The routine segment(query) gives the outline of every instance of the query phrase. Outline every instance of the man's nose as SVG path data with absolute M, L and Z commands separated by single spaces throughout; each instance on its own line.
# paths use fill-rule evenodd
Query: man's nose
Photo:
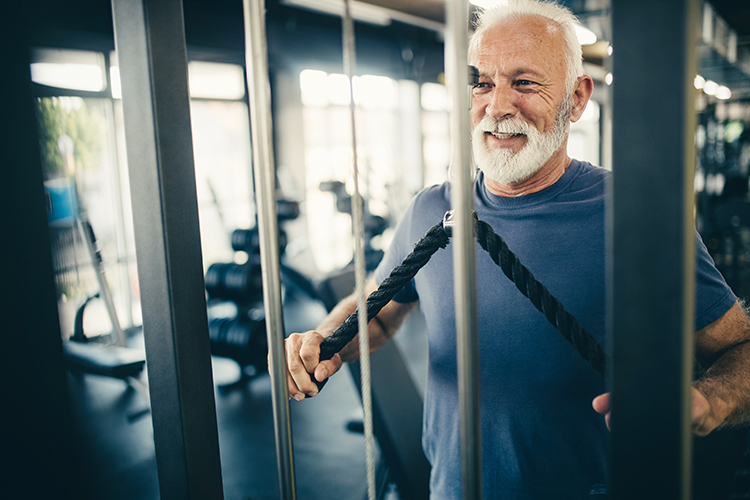
M 514 103 L 513 93 L 511 88 L 506 86 L 498 85 L 493 88 L 490 97 L 490 101 L 487 106 L 486 110 L 486 114 L 498 120 L 512 116 L 515 114 L 516 110 Z

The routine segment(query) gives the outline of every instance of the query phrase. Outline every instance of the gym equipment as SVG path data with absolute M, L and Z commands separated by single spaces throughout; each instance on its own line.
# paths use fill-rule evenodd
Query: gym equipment
M 371 242 L 372 238 L 381 234 L 387 229 L 389 224 L 388 220 L 380 216 L 370 213 L 365 204 L 363 208 L 364 240 L 365 266 L 367 271 L 373 271 L 377 266 L 384 255 L 383 251 L 372 247 Z M 334 195 L 337 211 L 352 216 L 352 196 L 346 191 L 346 187 L 343 182 L 335 180 L 331 180 L 320 183 L 319 188 L 321 191 L 330 192 Z M 354 265 L 354 258 L 350 264 Z
M 262 300 L 261 268 L 257 257 L 251 257 L 246 264 L 224 263 L 214 263 L 208 269 L 205 276 L 205 286 L 210 298 L 221 299 L 237 302 L 253 302 Z
M 571 314 L 566 311 L 562 305 L 533 275 L 507 246 L 503 239 L 493 231 L 491 227 L 477 218 L 474 213 L 474 227 L 477 241 L 490 255 L 494 262 L 500 266 L 504 273 L 562 335 L 595 370 L 603 376 L 605 374 L 606 354 L 603 348 L 590 333 L 583 328 Z M 408 281 L 412 279 L 436 251 L 447 246 L 452 233 L 453 211 L 449 211 L 445 215 L 442 222 L 430 228 L 422 239 L 416 244 L 413 252 L 406 256 L 401 264 L 392 270 L 390 274 L 368 298 L 366 312 L 368 320 L 374 318 L 378 313 Z M 320 344 L 320 360 L 329 359 L 351 341 L 357 333 L 356 326 L 359 309 L 351 315 L 328 337 Z M 320 389 L 326 383 L 316 381 Z
M 67 370 L 73 373 L 83 373 L 121 379 L 129 386 L 145 393 L 148 402 L 147 390 L 138 377 L 143 370 L 146 362 L 144 350 L 126 347 L 126 333 L 121 327 L 106 277 L 103 259 L 93 228 L 85 212 L 81 212 L 75 180 L 71 177 L 44 182 L 49 227 L 55 230 L 69 231 L 72 237 L 77 230 L 84 245 L 97 280 L 98 292 L 86 298 L 76 311 L 73 336 L 62 342 L 64 364 Z M 84 314 L 87 307 L 94 298 L 103 300 L 112 328 L 111 332 L 94 338 L 89 338 L 84 332 Z M 148 413 L 148 406 L 144 409 L 128 416 L 129 421 Z
M 99 292 L 87 298 L 77 311 L 74 323 L 74 335 L 67 341 L 63 342 L 64 355 L 68 368 L 88 373 L 124 379 L 137 376 L 143 370 L 145 363 L 145 353 L 141 350 L 113 345 L 106 345 L 100 342 L 90 342 L 83 329 L 83 320 L 86 307 L 92 300 L 100 297 Z
M 145 354 L 144 350 L 125 347 L 125 334 L 120 325 L 106 278 L 100 250 L 97 246 L 93 228 L 84 215 L 79 214 L 76 218 L 76 223 L 87 248 L 95 269 L 99 288 L 99 292 L 87 298 L 76 312 L 73 337 L 63 342 L 64 358 L 68 369 L 76 371 L 122 379 L 132 386 L 135 382 L 136 378 L 143 370 L 145 363 Z M 91 342 L 84 332 L 83 325 L 84 312 L 88 304 L 95 298 L 103 298 L 113 328 L 112 333 L 97 342 Z
M 253 366 L 258 374 L 267 371 L 267 343 L 265 335 L 265 320 L 262 309 L 253 309 L 252 311 L 255 315 L 247 313 L 233 318 L 214 318 L 209 321 L 209 334 L 212 354 L 230 358 L 236 360 L 243 369 L 243 379 L 246 374 L 245 367 Z
M 395 341 L 385 343 L 375 352 L 371 354 L 371 375 L 373 415 L 373 431 L 381 452 L 381 459 L 377 469 L 378 498 L 382 498 L 383 484 L 394 483 L 401 499 L 424 500 L 429 499 L 429 480 L 431 467 L 424 454 L 421 441 L 423 418 L 423 399 L 409 371 L 407 363 Z M 326 306 L 330 310 L 354 289 L 354 270 L 349 268 L 330 274 L 322 284 L 323 288 L 329 291 L 331 304 Z M 357 390 L 361 392 L 360 361 L 350 361 L 347 365 Z M 351 432 L 363 432 L 363 422 L 358 419 L 349 422 L 348 427 Z
M 213 355 L 230 358 L 238 363 L 241 369 L 240 380 L 218 387 L 224 391 L 241 386 L 253 377 L 268 372 L 267 356 L 268 350 L 265 315 L 263 307 L 263 287 L 258 226 L 250 229 L 235 229 L 230 236 L 232 250 L 247 253 L 247 261 L 243 264 L 231 263 L 213 263 L 207 270 L 205 276 L 205 288 L 209 298 L 209 309 L 218 302 L 233 302 L 237 309 L 237 314 L 231 317 L 217 317 L 209 319 L 209 330 L 210 348 Z M 281 264 L 281 273 L 285 284 L 290 288 L 301 291 L 316 300 L 320 299 L 315 286 L 306 276 L 288 266 Z M 286 200 L 276 200 L 278 222 L 296 219 L 299 214 L 299 206 L 297 202 Z M 278 230 L 278 254 L 283 255 L 288 242 L 287 234 L 282 230 Z
M 139 379 L 146 363 L 145 350 L 102 343 L 99 337 L 95 341 L 91 340 L 85 335 L 83 327 L 83 318 L 86 307 L 92 300 L 99 297 L 98 293 L 87 298 L 76 312 L 73 337 L 63 341 L 63 357 L 66 368 L 73 373 L 84 373 L 120 379 L 128 385 L 142 393 L 146 401 L 149 400 L 147 387 Z M 148 403 L 144 409 L 133 412 L 127 416 L 127 421 L 132 422 L 150 412 Z
M 145 363 L 145 356 L 143 350 L 116 346 L 108 346 L 94 342 L 84 343 L 73 341 L 64 341 L 63 345 L 64 357 L 68 370 L 122 379 L 130 384 L 130 378 L 138 376 L 143 370 Z

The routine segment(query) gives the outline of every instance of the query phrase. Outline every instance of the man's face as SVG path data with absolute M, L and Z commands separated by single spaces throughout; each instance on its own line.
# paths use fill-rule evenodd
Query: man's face
M 479 71 L 479 83 L 472 88 L 472 104 L 471 113 L 475 159 L 489 178 L 504 184 L 521 181 L 529 177 L 546 163 L 555 152 L 560 149 L 567 137 L 571 112 L 571 100 L 566 90 L 566 65 L 563 34 L 553 23 L 541 17 L 529 17 L 519 20 L 508 20 L 495 24 L 482 34 L 471 61 Z

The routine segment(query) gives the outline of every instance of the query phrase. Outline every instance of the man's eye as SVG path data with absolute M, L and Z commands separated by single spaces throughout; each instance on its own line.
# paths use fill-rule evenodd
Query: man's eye
M 472 86 L 472 90 L 477 92 L 481 92 L 486 91 L 492 86 L 489 83 L 485 82 L 482 82 L 475 84 Z
M 535 85 L 535 82 L 528 80 L 518 80 L 517 82 L 516 80 L 516 85 L 522 86 L 526 86 Z

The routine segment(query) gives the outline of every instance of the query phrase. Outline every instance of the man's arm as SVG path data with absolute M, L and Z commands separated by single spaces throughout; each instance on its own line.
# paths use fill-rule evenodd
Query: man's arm
M 746 425 L 750 423 L 750 321 L 741 304 L 737 301 L 724 315 L 696 333 L 696 358 L 705 371 L 703 375 L 692 387 L 692 419 L 693 433 L 698 436 L 706 436 L 716 428 Z M 598 413 L 605 414 L 607 426 L 610 427 L 610 394 L 606 393 L 594 399 L 593 406 Z
M 719 427 L 732 427 L 750 424 L 750 320 L 744 311 L 741 303 L 737 302 L 719 319 L 697 332 L 696 339 L 696 358 L 705 371 L 702 377 L 694 384 L 693 399 L 693 430 L 696 435 L 704 436 Z
M 342 300 L 315 330 L 300 334 L 292 334 L 285 340 L 288 375 L 289 396 L 299 401 L 308 396 L 316 396 L 319 390 L 311 377 L 311 373 L 319 381 L 323 381 L 335 373 L 341 368 L 343 361 L 352 361 L 359 357 L 358 335 L 337 354 L 329 360 L 319 362 L 320 345 L 325 338 L 331 335 L 342 322 L 357 309 L 357 297 L 355 293 Z M 370 352 L 373 352 L 396 332 L 409 312 L 415 308 L 416 302 L 405 304 L 391 301 L 367 324 L 370 344 Z M 368 280 L 365 290 L 367 296 L 378 288 L 373 280 Z

